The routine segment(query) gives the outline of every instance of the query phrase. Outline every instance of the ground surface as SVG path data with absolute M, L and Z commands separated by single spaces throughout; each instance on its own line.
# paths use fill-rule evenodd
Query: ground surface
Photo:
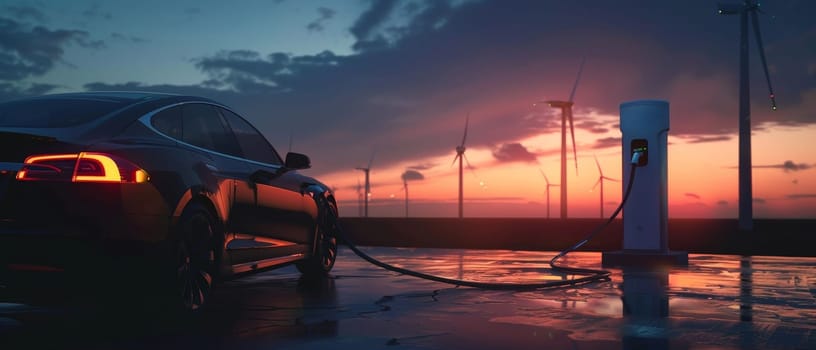
M 293 266 L 254 275 L 223 284 L 210 306 L 197 320 L 180 324 L 161 315 L 139 316 L 114 310 L 86 310 L 81 308 L 0 302 L 0 346 L 4 349 L 49 347 L 63 349 L 171 349 L 184 348 L 219 349 L 654 349 L 816 349 L 816 258 L 744 257 L 720 255 L 691 255 L 689 267 L 665 271 L 613 270 L 612 280 L 574 288 L 516 292 L 458 288 L 383 271 L 355 257 L 348 249 L 341 248 L 340 257 L 330 279 L 313 281 L 301 280 Z M 365 248 L 372 255 L 401 266 L 450 277 L 508 282 L 524 282 L 570 278 L 551 273 L 546 263 L 554 253 L 532 252 L 383 248 Z M 563 263 L 585 267 L 600 267 L 600 253 L 573 253 Z

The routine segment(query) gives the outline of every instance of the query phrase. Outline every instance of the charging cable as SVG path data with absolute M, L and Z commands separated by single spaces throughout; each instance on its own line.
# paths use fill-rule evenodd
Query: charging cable
M 552 288 L 566 286 L 571 286 L 600 281 L 609 281 L 610 271 L 571 267 L 556 264 L 557 260 L 578 249 L 593 238 L 613 221 L 623 208 L 631 192 L 639 160 L 642 155 L 642 151 L 635 151 L 632 158 L 630 176 L 622 202 L 608 219 L 589 233 L 586 237 L 574 245 L 562 251 L 550 260 L 549 264 L 552 270 L 577 275 L 584 276 L 567 280 L 527 283 L 506 283 L 473 281 L 449 278 L 424 273 L 399 267 L 377 260 L 359 249 L 345 234 L 339 222 L 335 219 L 336 229 L 336 235 L 358 256 L 369 263 L 390 271 L 419 278 L 453 285 L 495 290 L 524 290 Z M 329 210 L 330 215 L 334 215 L 333 211 Z

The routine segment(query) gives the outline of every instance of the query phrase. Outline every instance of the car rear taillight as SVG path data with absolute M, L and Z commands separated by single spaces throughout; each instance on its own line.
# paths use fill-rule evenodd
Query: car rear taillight
M 82 152 L 77 154 L 36 155 L 27 157 L 22 168 L 16 175 L 17 180 L 36 181 L 102 182 L 129 183 L 141 183 L 150 180 L 147 172 L 130 162 L 114 155 L 99 153 Z

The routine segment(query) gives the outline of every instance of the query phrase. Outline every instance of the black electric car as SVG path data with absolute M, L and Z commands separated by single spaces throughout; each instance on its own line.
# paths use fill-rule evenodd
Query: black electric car
M 49 95 L 0 103 L 0 288 L 13 288 L 17 284 L 55 280 L 70 284 L 78 280 L 103 282 L 126 275 L 140 276 L 132 284 L 153 284 L 171 296 L 177 306 L 194 310 L 204 305 L 215 282 L 235 275 L 294 263 L 303 274 L 324 275 L 333 267 L 338 249 L 335 235 L 336 203 L 328 186 L 295 171 L 311 167 L 308 156 L 289 152 L 283 160 L 259 131 L 228 107 L 206 98 L 153 93 L 121 92 L 90 92 Z

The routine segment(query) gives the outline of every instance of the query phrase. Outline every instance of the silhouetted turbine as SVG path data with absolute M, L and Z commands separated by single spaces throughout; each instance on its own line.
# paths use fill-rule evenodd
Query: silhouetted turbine
M 595 156 L 595 161 L 599 172 L 599 176 L 598 180 L 593 187 L 591 191 L 593 191 L 600 183 L 600 218 L 604 218 L 604 200 L 603 198 L 604 194 L 604 190 L 603 181 L 608 180 L 616 182 L 619 182 L 619 180 L 604 176 L 600 164 Z
M 459 160 L 459 188 L 458 217 L 463 219 L 463 158 L 466 159 L 465 152 L 466 149 L 465 144 L 467 136 L 468 127 L 469 119 L 469 113 L 467 114 L 463 138 L 461 144 L 455 148 L 457 154 L 454 159 L 452 165 L 455 164 L 457 159 Z
M 753 231 L 753 219 L 751 143 L 750 100 L 749 65 L 748 52 L 748 17 L 750 13 L 753 24 L 754 32 L 768 87 L 772 110 L 776 111 L 777 107 L 771 83 L 760 32 L 757 12 L 761 12 L 759 4 L 752 0 L 745 0 L 743 4 L 719 4 L 718 13 L 722 15 L 740 15 L 740 81 L 739 104 L 739 227 L 742 231 Z
M 585 60 L 582 59 L 575 82 L 568 101 L 551 100 L 549 101 L 541 101 L 538 103 L 546 103 L 551 107 L 561 109 L 561 185 L 561 199 L 560 204 L 561 208 L 560 215 L 561 219 L 566 219 L 568 215 L 567 210 L 567 187 L 566 158 L 566 124 L 568 121 L 572 140 L 573 149 L 575 164 L 576 175 L 578 174 L 577 159 L 577 152 L 575 144 L 575 140 L 572 109 L 574 96 L 580 79 Z
M 556 187 L 560 185 L 556 184 L 551 184 L 548 179 L 548 178 L 543 171 L 543 170 L 539 169 L 541 174 L 544 178 L 546 183 L 546 194 L 547 212 L 547 216 L 548 220 L 550 217 L 550 187 Z
M 372 153 L 370 160 L 367 167 L 358 167 L 354 169 L 359 170 L 365 172 L 365 185 L 364 208 L 364 217 L 368 217 L 368 205 L 370 193 L 370 176 L 369 178 L 371 166 L 374 158 L 375 152 Z

